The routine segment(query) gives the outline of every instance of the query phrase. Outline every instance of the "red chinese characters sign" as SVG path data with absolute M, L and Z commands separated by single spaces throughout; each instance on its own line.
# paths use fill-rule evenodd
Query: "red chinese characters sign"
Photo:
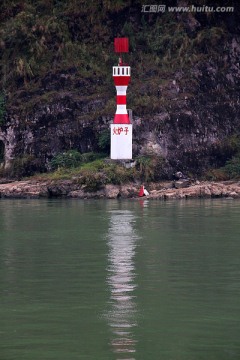
M 113 130 L 113 135 L 120 135 L 122 134 L 127 135 L 129 130 L 128 127 L 124 126 L 126 127 L 118 126 L 114 126 L 112 130 Z

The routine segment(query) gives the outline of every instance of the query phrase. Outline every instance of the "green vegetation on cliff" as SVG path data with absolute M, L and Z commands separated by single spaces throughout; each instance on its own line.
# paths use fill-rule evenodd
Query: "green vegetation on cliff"
M 131 90 L 128 95 L 128 107 L 134 109 L 134 117 L 140 119 L 134 133 L 136 147 L 135 156 L 144 155 L 142 162 L 147 162 L 152 152 L 143 150 L 151 135 L 162 150 L 150 159 L 154 162 L 155 156 L 166 157 L 174 170 L 195 171 L 199 169 L 199 173 L 212 166 L 221 167 L 235 155 L 234 151 L 224 152 L 224 138 L 239 133 L 238 120 L 238 98 L 239 82 L 238 77 L 239 5 L 237 1 L 226 1 L 225 6 L 233 6 L 235 11 L 228 13 L 205 12 L 185 13 L 179 12 L 143 13 L 142 6 L 153 2 L 142 0 L 78 0 L 2 0 L 0 16 L 0 95 L 0 116 L 0 128 L 3 132 L 5 151 L 19 172 L 27 175 L 35 171 L 45 171 L 52 160 L 69 150 L 82 153 L 109 151 L 108 122 L 115 110 L 115 90 L 112 82 L 111 67 L 118 61 L 113 49 L 113 39 L 117 36 L 128 36 L 130 41 L 130 53 L 124 57 L 132 68 Z M 224 6 L 221 1 L 198 1 L 194 5 Z M 8 133 L 9 123 L 17 131 L 13 138 Z M 181 1 L 167 1 L 167 6 L 181 6 Z
M 199 26 L 197 14 L 190 14 L 187 19 L 188 25 L 181 20 L 181 13 L 142 13 L 142 5 L 150 2 L 139 0 L 133 1 L 127 0 L 109 1 L 41 0 L 3 0 L 0 18 L 0 32 L 1 36 L 0 55 L 1 88 L 6 91 L 10 102 L 16 97 L 16 92 L 26 89 L 29 94 L 39 91 L 44 81 L 51 81 L 51 75 L 59 76 L 59 83 L 64 82 L 64 77 L 59 75 L 74 73 L 75 78 L 85 79 L 93 84 L 92 90 L 95 94 L 103 87 L 105 94 L 112 86 L 111 73 L 110 69 L 113 63 L 117 59 L 113 52 L 113 38 L 118 35 L 130 37 L 131 53 L 126 57 L 134 69 L 133 86 L 142 86 L 144 90 L 140 100 L 135 91 L 131 91 L 130 97 L 131 105 L 138 109 L 138 113 L 151 112 L 163 106 L 168 106 L 167 100 L 163 96 L 159 102 L 157 95 L 159 81 L 164 82 L 169 75 L 186 67 L 190 70 L 195 63 L 209 59 L 218 61 L 218 65 L 224 70 L 224 63 L 222 51 L 222 45 L 228 36 L 228 30 L 224 16 L 218 18 L 215 13 L 200 14 L 203 26 Z M 190 71 L 188 81 L 193 81 Z M 178 3 L 170 0 L 170 6 Z M 196 1 L 197 5 L 202 5 L 202 1 Z M 235 14 L 228 14 L 229 18 Z M 46 90 L 44 94 L 46 99 Z
M 72 179 L 80 185 L 83 185 L 86 190 L 91 191 L 95 191 L 107 184 L 112 184 L 119 185 L 130 182 L 144 182 L 159 181 L 166 177 L 165 168 L 165 160 L 159 156 L 144 157 L 142 156 L 137 158 L 133 167 L 127 167 L 120 161 L 112 161 L 105 157 L 104 154 L 92 153 L 81 154 L 75 151 L 70 151 L 58 155 L 53 159 L 51 164 L 52 172 L 45 174 L 36 175 L 34 179 L 49 180 L 55 180 Z

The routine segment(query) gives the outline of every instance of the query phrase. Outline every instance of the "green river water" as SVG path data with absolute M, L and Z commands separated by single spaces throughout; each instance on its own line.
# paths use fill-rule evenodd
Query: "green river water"
M 0 360 L 106 360 L 110 359 L 119 360 L 217 360 L 240 359 L 240 202 L 236 200 L 147 201 L 136 200 L 0 200 Z

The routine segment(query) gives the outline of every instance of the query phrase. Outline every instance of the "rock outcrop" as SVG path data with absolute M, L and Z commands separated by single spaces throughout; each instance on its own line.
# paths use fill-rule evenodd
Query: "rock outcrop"
M 128 198 L 138 198 L 139 189 L 139 185 L 131 183 L 123 185 L 107 185 L 96 191 L 88 191 L 73 181 L 68 180 L 56 181 L 39 181 L 28 180 L 24 181 L 20 181 L 4 184 L 0 184 L 0 198 L 50 198 L 54 197 L 86 199 L 98 199 L 103 198 L 107 199 Z M 149 184 L 149 195 L 143 198 L 150 199 L 170 200 L 175 199 L 208 198 L 240 198 L 240 182 L 227 181 L 229 182 L 206 182 L 196 183 L 184 188 L 173 188 L 171 182 L 163 183 L 162 182 Z
M 177 199 L 205 198 L 240 198 L 240 182 L 203 182 L 198 184 L 194 184 L 187 188 L 154 190 L 150 192 L 149 199 L 160 199 L 164 200 Z

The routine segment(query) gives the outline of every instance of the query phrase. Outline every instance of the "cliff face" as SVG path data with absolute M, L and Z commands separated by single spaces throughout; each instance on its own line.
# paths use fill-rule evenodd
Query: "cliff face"
M 102 108 L 103 100 L 84 101 L 81 97 L 74 98 L 73 92 L 65 92 L 59 91 L 49 102 L 42 104 L 38 104 L 25 115 L 24 119 L 18 114 L 13 111 L 9 111 L 7 124 L 2 129 L 0 133 L 0 138 L 3 142 L 5 146 L 5 166 L 10 166 L 13 159 L 20 157 L 24 154 L 32 156 L 33 165 L 40 170 L 44 170 L 48 165 L 48 161 L 55 155 L 69 149 L 77 149 L 83 153 L 91 151 L 98 151 L 97 140 L 98 133 L 102 127 L 101 122 L 91 120 L 91 114 L 94 109 Z
M 157 152 L 166 157 L 175 169 L 186 171 L 200 172 L 209 167 L 222 166 L 229 157 L 230 159 L 233 151 L 230 144 L 232 136 L 239 133 L 240 125 L 239 121 L 240 117 L 239 105 L 240 75 L 239 61 L 240 51 L 240 38 L 236 35 L 225 44 L 225 52 L 222 59 L 222 63 L 209 60 L 198 63 L 184 72 L 177 71 L 172 79 L 168 79 L 166 85 L 161 87 L 161 92 L 168 101 L 168 107 L 159 111 L 146 121 L 144 117 L 138 118 L 136 129 L 136 141 L 139 145 L 137 151 L 144 152 Z
M 227 14 L 178 14 L 141 13 L 141 1 L 133 3 L 119 2 L 119 7 L 111 8 L 110 3 L 104 2 L 100 18 L 94 18 L 94 12 L 89 14 L 86 9 L 71 10 L 72 4 L 70 0 L 69 7 L 56 10 L 52 4 L 52 10 L 59 11 L 54 21 L 61 23 L 69 37 L 57 43 L 60 48 L 56 48 L 56 36 L 60 37 L 61 29 L 48 30 L 41 28 L 39 17 L 29 24 L 29 14 L 36 16 L 33 9 L 28 7 L 16 9 L 2 25 L 3 43 L 1 47 L 2 60 L 1 67 L 2 77 L 1 86 L 5 99 L 4 115 L 0 123 L 0 147 L 2 151 L 2 162 L 6 168 L 11 167 L 14 160 L 27 158 L 33 171 L 43 171 L 48 169 L 49 162 L 54 155 L 70 149 L 76 149 L 81 152 L 100 151 L 99 140 L 102 134 L 108 130 L 115 111 L 115 90 L 111 77 L 111 68 L 117 61 L 112 48 L 113 39 L 116 34 L 130 37 L 131 53 L 126 59 L 132 67 L 132 79 L 128 91 L 128 107 L 133 110 L 133 149 L 134 155 L 156 154 L 165 158 L 170 171 L 180 170 L 186 172 L 199 173 L 212 166 L 222 166 L 232 155 L 234 150 L 230 147 L 231 137 L 239 133 L 240 33 L 237 26 L 239 18 L 239 6 L 233 3 L 234 12 Z M 12 60 L 12 66 L 18 66 L 12 76 L 6 62 L 6 53 L 9 53 L 11 45 L 6 33 L 10 26 L 16 19 L 35 34 L 16 61 Z M 35 58 L 36 64 L 31 59 L 30 45 L 38 38 L 44 43 L 43 50 L 47 53 L 53 53 L 49 59 Z M 84 28 L 84 24 L 80 21 L 84 16 L 91 17 L 92 35 Z M 71 58 L 62 48 L 71 52 Z M 43 19 L 47 17 L 45 8 Z M 94 24 L 100 27 L 94 30 Z M 54 61 L 50 65 L 48 59 Z

